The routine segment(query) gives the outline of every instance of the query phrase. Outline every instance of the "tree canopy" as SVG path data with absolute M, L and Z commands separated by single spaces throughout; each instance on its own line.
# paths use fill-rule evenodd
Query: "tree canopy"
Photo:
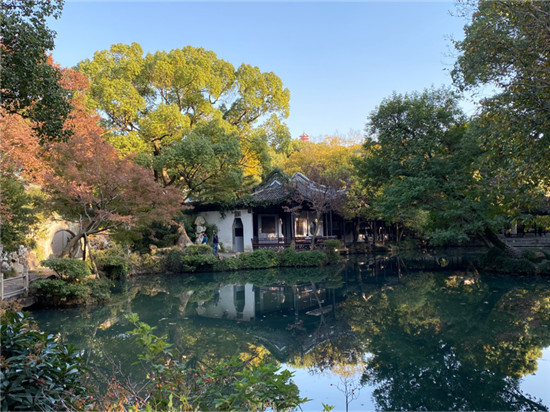
M 372 202 L 380 218 L 393 222 L 403 222 L 427 237 L 435 244 L 467 242 L 472 236 L 482 235 L 500 223 L 498 205 L 489 197 L 484 195 L 484 188 L 476 177 L 476 167 L 480 152 L 467 129 L 465 117 L 459 108 L 457 98 L 445 88 L 406 95 L 395 94 L 386 100 L 370 115 L 367 127 L 368 137 L 365 144 L 366 155 L 363 162 L 358 162 L 365 186 L 378 188 Z
M 132 43 L 131 45 L 117 44 L 106 50 L 96 52 L 93 59 L 82 61 L 77 68 L 89 77 L 91 82 L 89 104 L 100 111 L 108 131 L 107 140 L 123 153 L 137 153 L 147 158 L 154 169 L 156 180 L 165 185 L 178 185 L 186 192 L 195 192 L 195 184 L 185 177 L 187 170 L 194 168 L 183 149 L 183 141 L 194 147 L 199 144 L 198 137 L 203 136 L 202 144 L 205 152 L 220 157 L 220 144 L 230 144 L 226 148 L 228 155 L 218 161 L 203 162 L 200 169 L 208 175 L 210 184 L 217 180 L 218 187 L 226 187 L 234 193 L 241 183 L 236 169 L 241 168 L 244 175 L 259 175 L 267 169 L 270 150 L 280 150 L 289 139 L 288 130 L 280 121 L 288 115 L 289 92 L 275 74 L 262 72 L 257 68 L 243 63 L 237 70 L 228 62 L 218 58 L 214 52 L 189 46 L 167 52 L 161 51 L 144 55 L 140 44 Z M 180 165 L 179 172 L 174 171 L 176 163 Z M 215 126 L 205 126 L 213 121 Z M 226 181 L 231 175 L 231 182 Z
M 476 91 L 484 87 L 494 87 L 494 94 L 481 100 L 481 108 L 476 125 L 480 143 L 486 152 L 483 162 L 486 167 L 485 177 L 494 181 L 493 189 L 498 192 L 503 202 L 513 203 L 526 210 L 534 208 L 544 194 L 550 195 L 550 55 L 550 3 L 542 1 L 471 1 L 465 2 L 473 11 L 470 23 L 465 26 L 465 40 L 454 42 L 459 54 L 452 73 L 455 84 L 462 90 Z
M 0 95 L 0 104 L 6 113 L 16 113 L 30 119 L 41 141 L 64 138 L 70 134 L 70 130 L 63 129 L 64 122 L 70 110 L 68 91 L 59 84 L 62 72 L 48 60 L 47 52 L 53 50 L 55 33 L 46 26 L 48 17 L 59 18 L 64 1 L 60 0 L 45 1 L 41 0 L 4 0 L 1 5 L 0 20 L 2 29 L 0 49 L 0 76 L 1 80 Z

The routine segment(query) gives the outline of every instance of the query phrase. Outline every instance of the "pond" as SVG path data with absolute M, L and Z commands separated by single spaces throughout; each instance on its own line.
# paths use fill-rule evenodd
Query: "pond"
M 69 342 L 80 348 L 88 361 L 108 374 L 113 361 L 136 380 L 144 373 L 134 364 L 140 349 L 128 332 L 133 328 L 123 317 L 136 312 L 141 320 L 156 327 L 156 335 L 167 334 L 172 343 L 188 358 L 211 364 L 238 354 L 249 358 L 255 356 L 293 371 L 301 395 L 311 399 L 302 410 L 321 411 L 325 403 L 339 410 L 374 410 L 547 410 L 550 406 L 550 279 L 546 278 L 477 274 L 471 265 L 468 254 L 450 255 L 439 253 L 435 255 L 408 255 L 354 258 L 340 267 L 265 270 L 219 273 L 202 273 L 192 277 L 175 275 L 134 277 L 118 285 L 109 306 L 88 309 L 36 310 L 31 313 L 44 331 L 61 334 Z

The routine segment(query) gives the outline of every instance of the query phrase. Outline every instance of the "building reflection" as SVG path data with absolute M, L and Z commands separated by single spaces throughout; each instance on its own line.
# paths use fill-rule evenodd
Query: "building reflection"
M 303 314 L 314 316 L 330 313 L 334 307 L 334 295 L 333 291 L 313 283 L 290 286 L 286 285 L 256 286 L 249 283 L 243 285 L 230 284 L 213 291 L 214 299 L 206 301 L 199 302 L 196 308 L 197 315 L 211 318 L 228 319 L 243 321 L 250 321 L 260 317 L 274 313 L 293 314 L 296 318 Z

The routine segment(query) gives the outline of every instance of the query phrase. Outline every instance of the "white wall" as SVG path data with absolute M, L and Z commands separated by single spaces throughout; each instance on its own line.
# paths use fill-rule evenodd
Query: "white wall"
M 233 252 L 233 225 L 237 215 L 240 211 L 240 218 L 243 224 L 244 240 L 244 252 L 252 252 L 253 223 L 252 214 L 245 209 L 240 210 L 224 212 L 223 216 L 220 212 L 216 211 L 201 212 L 200 215 L 203 216 L 207 223 L 218 227 L 218 235 L 220 243 L 223 243 L 224 251 Z

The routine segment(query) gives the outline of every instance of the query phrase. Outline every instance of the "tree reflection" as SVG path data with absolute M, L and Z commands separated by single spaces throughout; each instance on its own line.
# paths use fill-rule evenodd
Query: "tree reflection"
M 550 345 L 550 291 L 546 289 L 507 289 L 497 283 L 482 282 L 480 278 L 461 273 L 451 277 L 440 274 L 424 273 L 419 275 L 404 277 L 398 284 L 387 287 L 369 286 L 363 294 L 348 299 L 342 306 L 342 314 L 372 356 L 367 361 L 361 383 L 375 386 L 373 396 L 379 407 L 385 410 L 421 409 L 430 410 L 548 410 L 545 406 L 519 390 L 519 378 L 536 370 L 536 360 L 541 354 L 541 348 Z

